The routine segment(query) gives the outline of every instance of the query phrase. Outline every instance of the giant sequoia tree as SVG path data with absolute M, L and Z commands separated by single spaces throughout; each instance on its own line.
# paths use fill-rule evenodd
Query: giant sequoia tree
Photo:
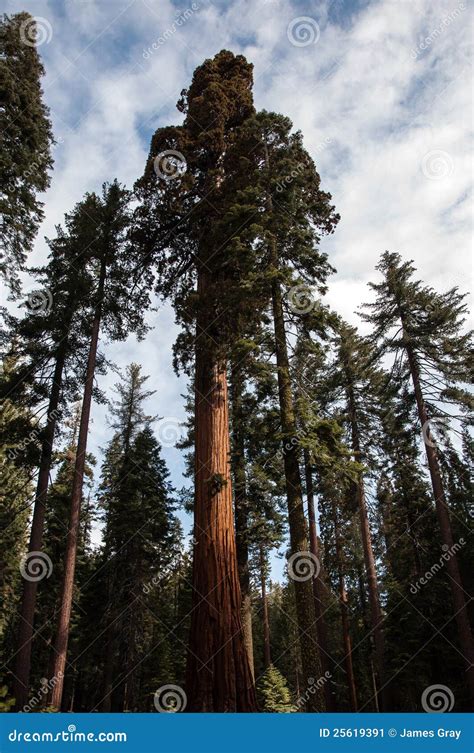
M 242 633 L 240 588 L 237 567 L 232 505 L 232 487 L 230 471 L 229 413 L 227 383 L 227 361 L 232 320 L 240 313 L 248 315 L 250 302 L 244 300 L 239 284 L 250 254 L 240 253 L 229 243 L 229 225 L 225 215 L 228 205 L 223 163 L 236 129 L 252 112 L 252 68 L 243 57 L 224 51 L 196 69 L 190 88 L 179 103 L 186 116 L 182 126 L 159 129 L 153 138 L 145 175 L 137 187 L 142 203 L 136 214 L 138 225 L 136 240 L 149 248 L 156 261 L 160 291 L 172 292 L 178 317 L 186 327 L 180 342 L 182 358 L 194 351 L 195 421 L 195 476 L 193 581 L 194 599 L 190 634 L 187 679 L 188 708 L 193 711 L 254 711 L 256 707 L 254 687 Z M 181 174 L 184 159 L 187 172 Z
M 27 253 L 31 250 L 34 239 L 43 216 L 42 205 L 36 195 L 45 191 L 49 185 L 49 170 L 52 166 L 51 147 L 53 141 L 48 109 L 44 104 L 40 81 L 44 70 L 36 49 L 36 23 L 33 17 L 24 12 L 9 17 L 4 15 L 0 22 L 0 62 L 2 97 L 2 106 L 0 110 L 1 152 L 0 169 L 0 213 L 1 217 L 0 236 L 2 248 L 0 260 L 0 272 L 14 291 L 19 292 L 18 271 L 23 268 Z

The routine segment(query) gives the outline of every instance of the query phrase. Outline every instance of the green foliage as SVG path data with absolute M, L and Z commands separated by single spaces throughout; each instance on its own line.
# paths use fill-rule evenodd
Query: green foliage
M 275 666 L 270 665 L 261 678 L 257 687 L 260 707 L 263 712 L 270 713 L 291 713 L 297 710 L 291 699 L 291 697 L 286 680 Z
M 40 81 L 44 70 L 35 46 L 36 36 L 35 20 L 30 14 L 23 12 L 10 16 L 4 15 L 0 20 L 0 69 L 2 85 L 2 106 L 0 112 L 1 151 L 0 170 L 1 195 L 0 200 L 2 258 L 0 260 L 0 272 L 15 293 L 20 293 L 18 273 L 23 267 L 43 216 L 42 204 L 36 195 L 45 191 L 50 184 L 49 171 L 52 167 L 51 148 L 53 140 L 48 110 L 44 104 Z

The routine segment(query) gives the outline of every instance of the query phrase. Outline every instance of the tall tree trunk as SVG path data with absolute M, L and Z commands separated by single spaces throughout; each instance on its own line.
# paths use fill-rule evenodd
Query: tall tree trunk
M 349 697 L 350 708 L 351 712 L 357 712 L 357 697 L 352 658 L 352 644 L 350 635 L 347 598 L 347 593 L 345 588 L 342 555 L 342 548 L 340 536 L 338 517 L 336 505 L 333 499 L 332 506 L 334 528 L 336 557 L 339 586 L 339 594 L 342 630 L 342 641 Z
M 257 710 L 254 685 L 245 647 L 241 618 L 241 595 L 238 575 L 232 501 L 227 381 L 225 364 L 207 344 L 207 334 L 212 322 L 212 314 L 205 314 L 204 308 L 198 313 L 196 348 L 195 402 L 195 497 L 194 520 L 193 598 L 187 666 L 187 710 L 195 712 L 252 712 Z M 210 282 L 208 273 L 200 270 L 198 288 L 200 301 L 205 302 Z
M 404 330 L 405 347 L 408 359 L 415 395 L 420 424 L 424 430 L 425 446 L 434 497 L 437 516 L 443 544 L 452 555 L 446 561 L 446 566 L 449 577 L 455 617 L 457 625 L 459 640 L 466 665 L 466 674 L 471 700 L 474 706 L 474 646 L 470 623 L 465 600 L 463 586 L 457 557 L 453 549 L 454 543 L 448 506 L 446 500 L 436 448 L 430 437 L 429 418 L 421 387 L 418 363 L 411 343 Z
M 64 574 L 61 597 L 61 601 L 55 645 L 55 653 L 54 674 L 57 678 L 57 682 L 52 691 L 51 698 L 51 705 L 60 711 L 63 692 L 69 634 L 69 627 L 72 605 L 77 545 L 79 530 L 80 514 L 90 415 L 102 309 L 102 301 L 104 289 L 106 272 L 106 264 L 102 262 L 97 295 L 97 301 L 92 328 L 83 398 L 71 499 L 70 516 L 66 545 L 64 564 Z
M 302 496 L 302 488 L 298 456 L 299 451 L 293 401 L 280 283 L 275 276 L 272 283 L 272 297 L 279 395 L 280 414 L 284 440 L 284 464 L 290 537 L 291 554 L 309 551 L 306 522 Z M 294 582 L 296 606 L 303 677 L 306 688 L 309 688 L 313 681 L 321 676 L 321 667 L 317 647 L 315 624 L 314 601 L 311 580 L 299 580 Z M 320 691 L 309 695 L 307 711 L 321 711 L 323 707 L 322 695 Z M 273 268 L 278 271 L 278 262 L 275 239 L 272 244 Z
M 306 520 L 303 503 L 299 458 L 300 453 L 295 415 L 283 310 L 281 286 L 278 278 L 279 262 L 276 238 L 273 234 L 269 239 L 270 261 L 274 274 L 272 282 L 272 302 L 278 382 L 280 416 L 284 447 L 284 467 L 290 538 L 290 548 L 292 554 L 309 551 Z M 321 674 L 321 666 L 318 652 L 312 584 L 309 580 L 294 580 L 294 586 L 300 650 L 304 683 L 307 690 Z M 322 694 L 319 689 L 315 694 L 308 693 L 307 711 L 322 711 L 324 703 Z M 273 212 L 272 198 L 269 194 L 266 202 L 269 215 Z M 265 154 L 266 168 L 270 168 L 268 149 L 265 142 Z
M 268 603 L 266 591 L 266 572 L 267 566 L 263 544 L 260 544 L 259 550 L 260 564 L 260 576 L 261 592 L 262 608 L 263 630 L 264 656 L 264 663 L 265 669 L 268 669 L 271 664 L 270 628 L 269 623 L 269 618 Z
M 30 553 L 41 551 L 43 536 L 46 507 L 46 496 L 48 488 L 52 459 L 52 452 L 57 420 L 57 413 L 59 405 L 63 372 L 68 346 L 67 336 L 58 347 L 48 406 L 48 415 L 41 446 L 41 455 L 28 552 Z M 16 709 L 20 710 L 28 703 L 30 677 L 31 655 L 35 611 L 38 581 L 24 579 L 19 628 L 17 644 L 18 648 L 16 659 L 14 685 L 14 694 L 16 701 Z
M 245 648 L 246 648 L 251 674 L 254 679 L 254 669 L 251 596 L 248 548 L 248 505 L 245 460 L 245 453 L 244 420 L 242 407 L 243 382 L 240 367 L 234 363 L 231 368 L 232 386 L 232 439 L 233 447 L 232 460 L 234 484 L 235 510 L 235 525 L 237 560 L 242 602 L 242 622 Z
M 322 673 L 330 678 L 324 684 L 324 693 L 327 713 L 336 711 L 336 705 L 333 684 L 330 679 L 333 675 L 331 657 L 329 652 L 326 625 L 323 606 L 324 602 L 323 596 L 325 590 L 322 578 L 321 566 L 313 579 L 313 587 L 314 605 L 319 646 L 319 653 Z M 320 564 L 321 561 L 317 533 L 314 497 L 314 490 L 312 470 L 308 449 L 304 449 L 304 456 L 306 491 L 308 510 L 310 550 Z
M 375 647 L 375 660 L 377 671 L 377 684 L 378 706 L 379 710 L 388 711 L 388 691 L 385 686 L 384 673 L 384 645 L 383 616 L 381 611 L 372 541 L 366 505 L 364 480 L 362 473 L 358 480 L 356 492 L 365 565 L 368 584 L 371 624 Z M 361 462 L 361 450 L 354 392 L 350 370 L 346 366 L 348 410 L 351 429 L 352 443 L 352 448 L 355 460 Z

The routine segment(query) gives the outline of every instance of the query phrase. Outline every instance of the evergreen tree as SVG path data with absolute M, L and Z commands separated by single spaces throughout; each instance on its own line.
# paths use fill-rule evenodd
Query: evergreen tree
M 23 267 L 43 216 L 42 204 L 36 195 L 45 191 L 50 184 L 49 171 L 52 167 L 51 148 L 53 141 L 48 108 L 44 105 L 40 81 L 45 72 L 36 49 L 37 32 L 35 19 L 29 13 L 23 12 L 10 16 L 4 15 L 0 20 L 0 66 L 2 85 L 2 107 L 0 113 L 0 131 L 2 135 L 0 170 L 0 181 L 2 188 L 0 199 L 1 229 L 0 233 L 2 249 L 0 260 L 0 272 L 15 293 L 20 291 L 18 273 Z
M 267 668 L 258 685 L 259 700 L 262 711 L 268 713 L 291 713 L 297 710 L 295 706 L 292 702 L 290 693 L 285 679 L 276 667 L 270 664 Z
M 89 350 L 84 385 L 84 389 L 75 463 L 75 472 L 71 498 L 70 519 L 65 557 L 64 578 L 55 648 L 56 654 L 53 674 L 59 679 L 52 691 L 52 706 L 60 708 L 63 688 L 73 591 L 77 541 L 90 414 L 99 337 L 101 326 L 114 339 L 124 339 L 129 331 L 136 331 L 140 338 L 146 330 L 142 320 L 149 303 L 149 277 L 143 274 L 135 286 L 134 295 L 129 295 L 130 277 L 134 275 L 139 262 L 131 256 L 128 241 L 128 232 L 130 225 L 130 193 L 116 182 L 104 185 L 101 197 L 94 194 L 87 195 L 84 201 L 80 225 L 85 239 L 92 234 L 93 238 L 87 246 L 87 259 L 94 270 L 96 287 L 93 293 L 93 309 Z
M 449 421 L 449 406 L 460 405 L 465 412 L 472 401 L 463 386 L 471 378 L 469 361 L 471 334 L 465 331 L 466 305 L 464 298 L 455 288 L 442 295 L 413 279 L 414 268 L 411 262 L 403 262 L 399 254 L 385 251 L 377 268 L 383 276 L 381 283 L 369 283 L 376 294 L 376 301 L 365 305 L 364 319 L 373 325 L 373 338 L 378 344 L 380 353 L 394 353 L 400 377 L 406 383 L 411 380 L 413 388 L 413 402 L 416 406 L 420 426 L 422 430 L 441 537 L 444 546 L 453 552 L 446 565 L 451 582 L 452 599 L 459 635 L 459 640 L 467 667 L 466 673 L 472 699 L 474 703 L 474 646 L 459 565 L 455 550 L 450 511 L 448 506 L 433 429 L 433 421 L 441 416 Z
M 227 386 L 227 364 L 235 317 L 254 315 L 244 297 L 240 281 L 250 261 L 250 252 L 241 253 L 237 259 L 235 246 L 227 241 L 230 235 L 227 208 L 229 201 L 223 163 L 237 127 L 252 111 L 252 68 L 243 57 L 222 51 L 195 71 L 190 88 L 184 92 L 178 107 L 185 113 L 184 125 L 159 129 L 154 136 L 144 177 L 136 186 L 141 205 L 136 213 L 136 243 L 149 250 L 157 266 L 160 292 L 172 295 L 178 318 L 184 325 L 177 356 L 180 363 L 189 363 L 194 354 L 195 419 L 195 478 L 193 583 L 195 598 L 191 621 L 187 677 L 188 708 L 192 711 L 254 711 L 256 707 L 254 687 L 242 633 L 240 588 L 238 576 L 232 506 L 232 487 L 229 463 L 229 412 Z M 184 159 L 187 170 L 182 174 Z

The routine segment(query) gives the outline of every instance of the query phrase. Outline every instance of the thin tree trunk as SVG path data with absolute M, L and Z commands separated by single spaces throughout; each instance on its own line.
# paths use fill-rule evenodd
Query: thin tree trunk
M 70 618 L 71 616 L 80 514 L 87 444 L 91 405 L 102 309 L 102 300 L 105 282 L 106 269 L 105 262 L 102 262 L 97 297 L 97 301 L 92 328 L 85 383 L 78 440 L 71 500 L 70 516 L 64 563 L 64 575 L 61 598 L 61 602 L 55 646 L 55 655 L 54 674 L 57 678 L 57 682 L 52 692 L 51 699 L 51 705 L 60 711 L 64 684 L 64 677 L 66 665 Z
M 263 545 L 261 543 L 259 548 L 260 564 L 260 575 L 261 593 L 262 607 L 263 629 L 264 657 L 264 663 L 265 669 L 268 669 L 272 662 L 271 659 L 270 633 L 269 618 L 268 603 L 266 591 L 266 571 L 267 567 Z
M 464 591 L 457 557 L 453 549 L 454 543 L 448 507 L 446 500 L 436 448 L 430 440 L 429 418 L 421 387 L 418 364 L 411 343 L 407 338 L 404 330 L 405 347 L 408 359 L 415 395 L 419 419 L 422 427 L 426 426 L 425 433 L 425 446 L 434 497 L 437 516 L 443 544 L 452 555 L 446 561 L 446 566 L 450 581 L 451 591 L 460 644 L 465 661 L 467 679 L 471 700 L 474 706 L 474 644 L 464 595 Z
M 280 283 L 275 277 L 272 284 L 272 296 L 278 378 L 280 412 L 284 441 L 284 467 L 288 508 L 291 554 L 309 552 L 307 533 L 307 529 L 302 496 L 302 488 L 298 456 L 299 452 L 291 383 Z M 304 683 L 307 688 L 322 674 L 317 647 L 313 593 L 311 580 L 299 580 L 294 582 L 300 648 Z M 310 695 L 307 705 L 308 711 L 321 711 L 323 706 L 321 691 Z M 273 240 L 273 268 L 278 269 L 278 263 L 276 257 L 276 245 Z
M 46 507 L 46 496 L 48 488 L 52 459 L 52 452 L 57 420 L 57 414 L 60 398 L 63 372 L 68 346 L 68 341 L 66 337 L 60 344 L 58 348 L 49 399 L 47 423 L 44 430 L 41 448 L 41 455 L 28 552 L 36 552 L 41 551 L 43 536 Z M 34 618 L 38 581 L 24 579 L 18 638 L 17 642 L 18 648 L 16 659 L 14 683 L 14 694 L 16 701 L 16 710 L 20 710 L 28 702 L 29 692 L 32 641 L 34 626 Z
M 339 593 L 341 617 L 342 631 L 342 641 L 347 681 L 349 692 L 349 700 L 351 712 L 356 712 L 358 707 L 354 672 L 352 658 L 352 644 L 350 635 L 347 598 L 347 593 L 345 588 L 343 567 L 342 560 L 342 549 L 336 505 L 332 500 L 332 507 L 334 527 L 336 557 L 339 586 Z
M 336 705 L 333 684 L 331 680 L 333 675 L 331 658 L 329 652 L 326 625 L 323 613 L 323 596 L 325 588 L 322 579 L 322 571 L 320 566 L 313 579 L 313 587 L 314 605 L 319 646 L 319 652 L 322 674 L 330 677 L 324 684 L 324 693 L 327 713 L 336 711 Z M 318 541 L 315 510 L 313 477 L 311 464 L 308 450 L 304 449 L 304 455 L 306 490 L 308 512 L 310 551 L 316 557 L 317 561 L 321 563 Z
M 242 411 L 242 403 L 243 381 L 239 367 L 233 363 L 231 371 L 232 375 L 232 434 L 233 446 L 232 461 L 234 482 L 236 547 L 238 568 L 242 603 L 242 622 L 245 648 L 246 648 L 251 674 L 254 679 L 253 635 L 252 630 L 252 613 L 248 548 L 248 506 L 245 461 L 244 419 Z
M 384 711 L 388 710 L 388 693 L 384 680 L 384 647 L 383 616 L 381 611 L 372 541 L 366 505 L 364 480 L 361 473 L 358 480 L 356 492 L 365 565 L 368 584 L 372 634 L 374 639 L 377 676 L 378 709 Z M 350 370 L 346 368 L 348 408 L 352 439 L 352 449 L 356 461 L 360 462 L 361 456 L 360 440 L 355 401 Z
M 306 520 L 303 503 L 301 478 L 299 464 L 299 450 L 293 398 L 280 282 L 278 278 L 279 262 L 276 239 L 274 235 L 269 239 L 270 261 L 274 274 L 272 282 L 272 302 L 278 382 L 280 415 L 284 446 L 284 466 L 291 554 L 304 553 L 309 551 Z M 294 580 L 294 586 L 302 670 L 305 687 L 309 688 L 321 674 L 315 626 L 314 599 L 310 580 Z M 307 711 L 321 711 L 324 705 L 322 692 L 319 690 L 315 694 L 308 693 Z M 274 212 L 270 194 L 267 198 L 267 210 L 270 215 Z M 268 151 L 265 143 L 265 158 L 267 170 L 270 166 Z
M 241 617 L 241 596 L 238 574 L 232 500 L 227 382 L 225 365 L 203 341 L 213 318 L 202 311 L 198 315 L 198 336 L 196 342 L 195 407 L 195 478 L 193 598 L 187 666 L 187 710 L 195 712 L 252 712 L 257 710 L 254 685 L 245 647 Z M 200 300 L 206 301 L 210 281 L 206 272 L 200 270 L 198 288 Z

